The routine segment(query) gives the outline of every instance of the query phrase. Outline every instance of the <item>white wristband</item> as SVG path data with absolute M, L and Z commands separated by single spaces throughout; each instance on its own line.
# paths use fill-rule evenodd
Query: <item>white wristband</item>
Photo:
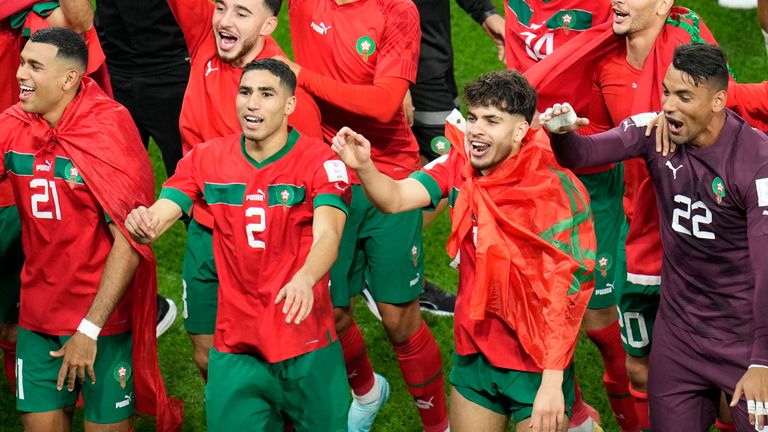
M 103 329 L 85 318 L 83 318 L 77 329 L 79 332 L 96 341 L 100 332 Z

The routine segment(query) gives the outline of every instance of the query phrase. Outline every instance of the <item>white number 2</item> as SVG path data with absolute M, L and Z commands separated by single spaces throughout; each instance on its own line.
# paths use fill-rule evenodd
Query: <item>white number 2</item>
M 256 238 L 256 233 L 262 233 L 266 228 L 266 213 L 264 209 L 260 207 L 248 207 L 245 212 L 245 217 L 258 217 L 257 222 L 246 224 L 246 231 L 248 239 L 248 243 L 252 248 L 261 249 L 265 249 L 266 247 L 265 242 Z
M 50 211 L 41 211 L 39 208 L 40 204 L 45 204 L 49 202 L 52 196 L 55 213 L 55 220 L 61 220 L 61 213 L 56 186 L 55 182 L 37 178 L 30 181 L 30 188 L 35 190 L 42 188 L 40 192 L 34 193 L 31 197 L 31 202 L 32 212 L 34 216 L 40 219 L 54 219 L 54 212 Z
M 712 213 L 702 201 L 693 202 L 689 197 L 677 194 L 674 198 L 675 203 L 684 204 L 684 208 L 675 208 L 673 212 L 672 223 L 673 230 L 679 233 L 693 236 L 702 239 L 715 239 L 715 235 L 713 232 L 704 230 L 701 225 L 709 225 L 712 221 Z M 681 220 L 690 220 L 691 220 L 692 231 L 681 224 Z M 696 214 L 691 219 L 691 212 L 703 209 L 703 214 Z

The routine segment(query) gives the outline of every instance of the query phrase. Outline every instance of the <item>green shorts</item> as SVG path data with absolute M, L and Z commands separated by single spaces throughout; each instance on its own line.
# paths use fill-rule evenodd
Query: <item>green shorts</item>
M 74 406 L 78 398 L 78 392 L 82 390 L 84 405 L 84 417 L 89 422 L 105 424 L 120 422 L 134 415 L 134 389 L 132 361 L 132 338 L 130 332 L 114 335 L 99 337 L 97 343 L 97 354 L 94 369 L 97 384 L 91 384 L 87 377 L 85 384 L 77 383 L 75 391 L 68 392 L 66 382 L 61 392 L 55 388 L 63 359 L 50 357 L 49 352 L 59 350 L 71 336 L 54 336 L 31 331 L 20 327 L 18 331 L 16 373 L 17 379 L 16 408 L 22 412 L 46 412 Z M 124 374 L 125 389 L 121 385 L 121 374 Z
M 597 246 L 597 256 L 595 268 L 595 289 L 588 305 L 588 309 L 603 309 L 617 304 L 615 292 L 620 290 L 626 276 L 626 262 L 625 243 L 628 227 L 623 206 L 623 199 L 625 188 L 624 183 L 623 164 L 617 164 L 608 171 L 594 174 L 578 175 L 590 195 L 590 207 L 593 212 Z
M 374 299 L 382 303 L 397 304 L 407 303 L 416 299 L 423 290 L 423 270 L 424 254 L 422 248 L 422 210 L 416 210 L 395 214 L 384 214 L 375 209 L 365 195 L 360 185 L 353 185 L 351 205 L 341 241 L 337 260 L 330 271 L 331 287 L 331 294 L 334 306 L 341 307 L 349 305 L 351 298 L 361 293 L 367 283 Z
M 184 254 L 182 267 L 183 305 L 183 313 L 185 329 L 191 334 L 213 334 L 215 329 L 217 309 L 217 299 L 219 283 L 214 259 L 212 241 L 212 230 L 202 225 L 192 218 L 188 228 L 186 249 Z
M 0 208 L 0 254 L 0 324 L 14 324 L 18 322 L 18 314 L 20 294 L 20 276 L 24 259 L 21 243 L 21 228 L 17 207 L 14 205 Z
M 650 355 L 653 329 L 660 299 L 660 286 L 653 283 L 658 281 L 651 281 L 635 280 L 631 282 L 627 280 L 618 296 L 619 322 L 621 326 L 621 338 L 625 351 L 630 355 L 636 357 L 644 357 Z
M 491 364 L 483 354 L 473 354 L 464 356 L 454 353 L 453 366 L 449 379 L 454 388 L 465 398 L 474 403 L 499 414 L 512 417 L 517 423 L 532 416 L 533 404 L 540 385 L 542 377 L 541 373 L 519 371 L 499 368 Z M 570 416 L 575 397 L 574 376 L 573 366 L 569 366 L 564 372 L 562 388 L 565 401 L 566 412 Z
M 281 362 L 269 363 L 256 354 L 238 354 L 224 353 L 212 348 L 209 357 L 208 380 L 206 387 L 206 409 L 208 430 L 228 432 L 246 430 L 263 431 L 284 430 L 280 426 L 284 419 L 294 425 L 296 431 L 329 432 L 346 431 L 350 392 L 340 343 L 336 340 L 328 346 Z

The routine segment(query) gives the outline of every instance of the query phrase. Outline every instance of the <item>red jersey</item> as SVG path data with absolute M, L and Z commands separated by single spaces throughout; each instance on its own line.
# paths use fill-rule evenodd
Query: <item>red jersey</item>
M 418 12 L 411 0 L 359 0 L 341 6 L 330 0 L 289 0 L 290 27 L 296 61 L 303 67 L 343 83 L 362 85 L 372 85 L 378 77 L 398 77 L 415 84 L 421 35 Z M 343 125 L 362 133 L 370 140 L 372 159 L 379 170 L 396 179 L 402 179 L 420 167 L 417 142 L 400 107 L 391 121 L 384 123 L 365 116 L 357 115 L 318 99 L 318 104 L 323 114 L 323 135 L 329 142 Z
M 219 351 L 236 353 L 255 352 L 271 363 L 282 361 L 326 346 L 336 338 L 333 314 L 327 275 L 314 286 L 314 308 L 305 321 L 298 325 L 286 323 L 281 304 L 273 304 L 278 292 L 303 265 L 313 241 L 312 226 L 314 208 L 323 205 L 333 206 L 347 212 L 347 205 L 342 195 L 349 189 L 346 168 L 320 140 L 302 137 L 294 128 L 283 149 L 261 163 L 254 161 L 245 151 L 244 139 L 238 134 L 216 139 L 196 147 L 181 160 L 175 173 L 165 184 L 159 198 L 171 199 L 187 213 L 194 201 L 205 197 L 214 219 L 213 245 L 219 278 L 218 311 L 213 345 Z
M 215 39 L 211 27 L 211 20 L 215 6 L 213 2 L 199 0 L 183 2 L 176 0 L 167 0 L 184 35 L 189 50 L 191 65 L 189 81 L 185 93 L 179 120 L 183 151 L 186 154 L 197 144 L 228 135 L 241 132 L 235 101 L 239 85 L 242 69 L 222 61 L 218 54 Z M 296 93 L 297 102 L 295 111 L 289 118 L 289 124 L 308 136 L 321 138 L 320 119 L 320 112 L 312 97 L 305 91 L 297 88 Z M 271 37 L 266 36 L 264 46 L 255 59 L 268 58 L 285 54 Z M 194 214 L 195 219 L 205 226 L 212 228 L 214 221 L 204 201 L 195 205 Z
M 21 275 L 21 294 L 19 324 L 26 329 L 54 335 L 72 335 L 88 311 L 97 292 L 106 260 L 112 246 L 113 239 L 108 227 L 105 212 L 62 148 L 52 140 L 41 145 L 41 137 L 35 135 L 26 128 L 4 126 L 4 135 L 0 141 L 0 151 L 4 156 L 0 163 L 0 180 L 8 179 L 13 188 L 22 226 L 22 244 L 25 260 Z M 102 334 L 115 334 L 131 330 L 131 308 L 126 296 L 120 303 L 102 330 Z M 3 116 L 3 122 L 11 117 Z
M 506 2 L 505 15 L 505 44 L 507 68 L 524 72 L 531 66 L 544 58 L 570 39 L 585 30 L 610 20 L 612 12 L 610 0 L 556 0 L 547 2 L 535 0 L 511 0 Z

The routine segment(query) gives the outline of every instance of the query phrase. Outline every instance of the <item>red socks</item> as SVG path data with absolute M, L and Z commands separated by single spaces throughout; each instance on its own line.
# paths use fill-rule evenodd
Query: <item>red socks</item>
M 720 421 L 722 420 L 718 419 L 717 418 L 715 425 L 715 426 L 718 431 L 725 432 L 735 432 L 736 430 L 733 422 L 729 423 L 725 423 Z
M 448 426 L 448 421 L 446 399 L 442 370 L 441 355 L 436 342 L 426 324 L 422 322 L 421 326 L 404 344 L 394 347 L 405 382 L 418 407 L 425 432 L 445 431 Z
M 575 399 L 572 408 L 571 416 L 569 420 L 568 428 L 574 428 L 579 426 L 586 422 L 589 417 L 593 417 L 594 421 L 599 424 L 600 422 L 599 413 L 583 401 L 577 378 L 574 382 L 575 392 Z
M 374 384 L 375 376 L 370 361 L 368 357 L 363 336 L 357 324 L 353 321 L 350 327 L 339 339 L 342 347 L 349 385 L 355 395 L 363 395 L 369 392 Z
M 629 390 L 631 395 L 634 401 L 635 410 L 638 421 L 641 427 L 645 430 L 650 430 L 649 412 L 648 401 L 648 397 L 647 393 L 638 391 L 634 389 L 630 385 Z
M 15 377 L 16 357 L 16 344 L 1 340 L 0 341 L 0 348 L 3 353 L 3 364 L 4 372 L 12 390 L 15 394 L 15 387 L 16 381 Z
M 585 330 L 588 336 L 598 348 L 603 358 L 605 371 L 603 381 L 610 403 L 617 421 L 623 430 L 638 430 L 638 420 L 629 391 L 629 381 L 626 369 L 626 354 L 621 344 L 620 327 L 618 321 L 614 322 L 601 330 Z

